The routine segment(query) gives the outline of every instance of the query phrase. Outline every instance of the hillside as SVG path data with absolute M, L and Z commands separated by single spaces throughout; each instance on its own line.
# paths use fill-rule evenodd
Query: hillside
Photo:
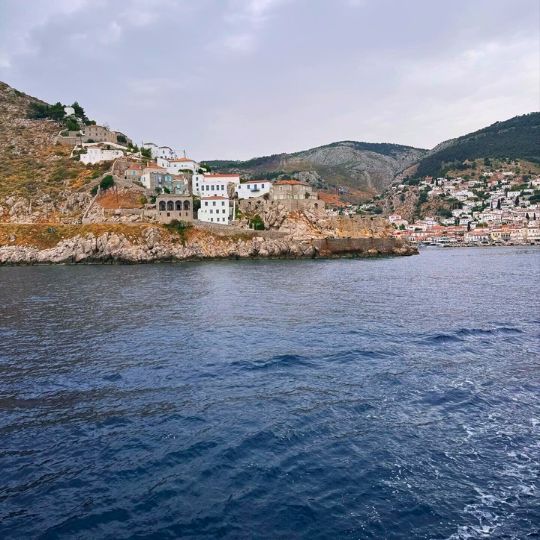
M 69 159 L 71 148 L 54 145 L 54 138 L 63 127 L 60 122 L 48 119 L 32 119 L 28 117 L 30 108 L 34 105 L 47 106 L 44 102 L 16 90 L 5 84 L 0 82 L 0 199 L 9 196 L 55 196 L 76 184 L 77 180 L 83 180 L 88 173 L 82 163 Z
M 498 158 L 521 159 L 533 162 L 540 163 L 540 112 L 536 112 L 514 117 L 506 121 L 498 122 L 472 133 L 441 143 L 420 160 L 416 173 L 417 177 L 428 176 L 435 176 L 443 174 L 447 171 L 461 165 L 466 160 L 472 160 L 480 158 Z
M 380 192 L 390 184 L 396 176 L 416 162 L 426 154 L 427 150 L 419 149 L 407 146 L 383 143 L 379 144 L 350 141 L 342 141 L 303 151 L 289 154 L 285 153 L 251 159 L 247 161 L 212 161 L 206 162 L 212 167 L 221 171 L 235 172 L 246 178 L 268 178 L 273 179 L 282 176 L 294 177 L 308 182 L 318 189 L 341 187 L 343 192 L 360 197 L 372 195 Z

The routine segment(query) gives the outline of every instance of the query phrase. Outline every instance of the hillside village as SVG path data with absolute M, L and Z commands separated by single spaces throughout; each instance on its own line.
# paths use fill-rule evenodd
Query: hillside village
M 102 212 L 103 221 L 108 215 L 118 220 L 131 222 L 153 220 L 166 224 L 176 221 L 190 223 L 195 221 L 224 226 L 234 224 L 255 229 L 266 228 L 261 216 L 248 211 L 253 207 L 245 202 L 251 199 L 259 199 L 266 208 L 276 205 L 289 212 L 298 211 L 324 212 L 325 204 L 310 185 L 294 179 L 283 179 L 274 181 L 253 179 L 242 181 L 239 174 L 225 174 L 211 171 L 210 167 L 178 153 L 169 146 L 159 146 L 152 142 L 144 143 L 139 150 L 126 138 L 123 144 L 110 142 L 112 132 L 102 126 L 91 126 L 91 136 L 84 127 L 80 135 L 83 142 L 75 144 L 71 156 L 85 164 L 111 163 L 111 172 L 102 179 L 95 192 L 95 197 L 82 222 L 99 219 L 95 212 L 89 211 L 95 203 L 97 207 L 106 190 L 113 188 L 116 193 L 138 192 L 140 204 L 130 208 L 125 205 L 110 213 Z M 64 145 L 61 135 L 58 139 Z
M 233 225 L 241 228 L 260 230 L 279 227 L 288 215 L 295 212 L 304 215 L 307 211 L 312 221 L 324 216 L 325 204 L 310 185 L 295 179 L 283 178 L 278 180 L 252 179 L 242 181 L 239 174 L 228 173 L 224 174 L 194 160 L 168 146 L 147 142 L 139 147 L 125 134 L 90 120 L 77 102 L 68 107 L 60 104 L 48 105 L 31 98 L 26 109 L 18 111 L 13 129 L 19 131 L 21 120 L 24 128 L 39 126 L 50 127 L 55 124 L 62 127 L 52 139 L 53 161 L 63 160 L 62 168 L 53 176 L 51 188 L 47 190 L 35 189 L 34 184 L 14 180 L 15 189 L 4 199 L 7 208 L 0 203 L 0 217 L 5 221 L 22 223 L 41 222 L 53 219 L 73 223 L 159 223 L 208 224 L 222 227 Z M 72 212 L 62 210 L 58 217 L 58 199 L 67 198 Z M 7 87 L 11 98 L 28 97 Z M 35 151 L 29 140 L 24 142 L 30 146 L 21 150 L 22 155 Z M 268 216 L 282 213 L 282 219 L 269 221 Z M 25 193 L 19 188 L 32 185 L 32 193 Z M 13 176 L 22 172 L 22 166 L 18 164 Z M 259 201 L 257 206 L 245 203 L 253 199 Z M 19 119 L 21 114 L 28 115 L 31 121 Z M 56 193 L 55 200 L 51 201 L 52 187 Z
M 508 159 L 486 159 L 470 161 L 462 164 L 463 172 L 456 171 L 447 173 L 444 177 L 409 178 L 390 188 L 383 200 L 392 201 L 405 202 L 409 191 L 414 190 L 417 197 L 412 215 L 404 216 L 399 211 L 389 212 L 388 219 L 394 228 L 394 235 L 416 243 L 443 245 L 529 244 L 540 243 L 540 176 L 537 165 Z M 361 209 L 373 210 L 373 206 L 365 205 Z
M 414 244 L 460 245 L 538 243 L 538 184 L 540 169 L 535 160 L 465 160 L 441 175 L 416 177 L 411 147 L 347 142 L 302 152 L 302 172 L 295 172 L 296 163 L 281 169 L 285 158 L 263 160 L 263 169 L 243 168 L 236 162 L 200 162 L 171 146 L 147 142 L 138 145 L 124 133 L 89 119 L 79 103 L 50 105 L 0 83 L 0 247 L 4 263 L 110 260 L 143 261 L 207 257 L 252 256 L 316 256 L 320 254 L 415 254 Z M 346 170 L 335 163 L 338 156 L 360 173 L 385 159 L 390 177 L 406 166 L 395 182 L 368 202 L 353 203 L 342 188 Z M 321 174 L 335 166 L 341 184 L 321 185 Z M 372 169 L 371 179 L 383 169 Z M 320 161 L 326 168 L 314 169 Z
M 380 206 L 369 203 L 359 205 L 354 211 L 328 207 L 309 184 L 295 179 L 256 179 L 242 180 L 240 174 L 213 172 L 208 164 L 198 162 L 168 146 L 147 142 L 138 148 L 126 134 L 87 122 L 76 116 L 73 107 L 65 107 L 66 118 L 79 124 L 80 130 L 63 130 L 56 138 L 56 143 L 72 147 L 71 157 L 86 165 L 111 163 L 110 171 L 94 189 L 94 198 L 84 213 L 83 223 L 110 220 L 125 222 L 154 221 L 164 224 L 175 222 L 189 223 L 198 222 L 223 226 L 234 224 L 241 227 L 256 229 L 270 228 L 264 217 L 272 206 L 277 204 L 286 212 L 298 211 L 330 216 L 380 213 Z M 522 164 L 517 160 L 486 160 L 465 161 L 461 166 L 463 174 L 448 173 L 443 177 L 406 178 L 390 187 L 379 201 L 405 201 L 409 190 L 417 195 L 415 212 L 409 219 L 398 212 L 385 212 L 396 236 L 411 242 L 444 245 L 526 244 L 540 242 L 540 177 L 534 164 Z M 98 203 L 112 187 L 116 195 L 134 191 L 140 193 L 139 202 L 130 208 L 126 203 L 108 211 Z M 435 209 L 433 215 L 418 216 L 422 206 Z M 524 165 L 528 173 L 522 171 Z

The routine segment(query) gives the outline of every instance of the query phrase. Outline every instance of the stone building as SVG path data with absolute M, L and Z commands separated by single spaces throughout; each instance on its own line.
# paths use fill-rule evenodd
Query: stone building
M 314 210 L 322 210 L 326 207 L 324 201 L 320 200 L 317 194 L 310 185 L 296 180 L 288 180 L 279 180 L 273 183 L 269 198 L 272 201 L 278 202 L 291 211 L 307 209 Z
M 188 195 L 183 195 L 166 194 L 156 197 L 156 214 L 157 220 L 161 223 L 169 223 L 173 220 L 192 222 L 193 220 L 193 197 Z

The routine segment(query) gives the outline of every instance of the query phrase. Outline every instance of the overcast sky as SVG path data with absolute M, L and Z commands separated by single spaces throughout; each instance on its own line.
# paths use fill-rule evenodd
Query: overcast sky
M 151 141 L 185 150 L 195 159 L 242 158 L 301 150 L 339 140 L 390 142 L 430 148 L 439 142 L 514 116 L 540 109 L 540 0 L 97 0 L 0 0 L 0 80 L 48 102 L 80 102 L 91 118 L 130 135 L 136 142 Z

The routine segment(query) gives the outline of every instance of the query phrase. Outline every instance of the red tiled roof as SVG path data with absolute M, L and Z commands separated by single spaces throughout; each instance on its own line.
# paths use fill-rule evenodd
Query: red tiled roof
M 213 195 L 215 196 L 201 197 L 201 200 L 223 200 L 227 199 L 227 197 L 221 196 L 217 196 Z
M 289 179 L 285 179 L 283 180 L 279 180 L 275 182 L 274 181 L 274 185 L 303 185 L 305 186 L 308 185 L 304 183 L 296 180 Z
M 229 178 L 230 177 L 239 178 L 239 175 L 235 174 L 203 174 L 204 178 L 221 178 L 225 177 Z

